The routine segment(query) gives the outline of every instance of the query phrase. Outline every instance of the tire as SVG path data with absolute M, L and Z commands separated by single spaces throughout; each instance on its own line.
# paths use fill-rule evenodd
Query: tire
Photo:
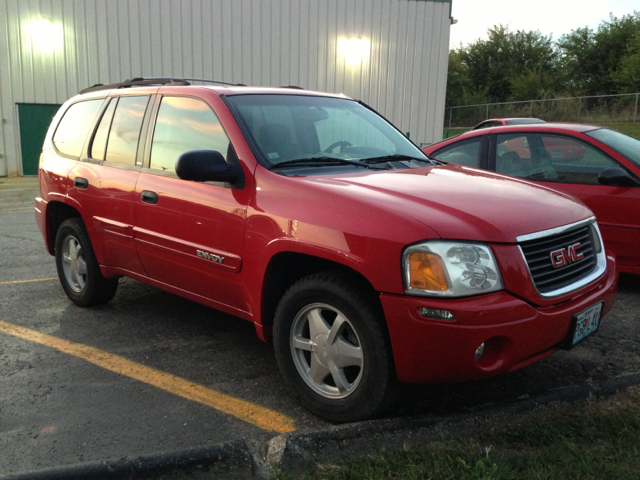
M 84 307 L 105 303 L 112 299 L 116 292 L 118 284 L 118 279 L 106 279 L 101 273 L 87 232 L 83 222 L 80 218 L 70 218 L 62 223 L 56 234 L 55 251 L 56 264 L 59 278 L 65 292 L 74 304 Z
M 391 348 L 382 311 L 374 296 L 361 287 L 357 278 L 335 272 L 327 272 L 308 276 L 293 284 L 283 296 L 276 311 L 274 327 L 274 345 L 278 366 L 284 378 L 306 408 L 323 418 L 336 422 L 352 422 L 366 419 L 381 413 L 392 404 L 397 384 Z

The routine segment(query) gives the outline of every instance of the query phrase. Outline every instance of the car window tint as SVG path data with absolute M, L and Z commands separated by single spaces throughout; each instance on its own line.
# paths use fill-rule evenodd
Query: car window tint
M 117 99 L 112 99 L 109 104 L 102 117 L 99 124 L 94 137 L 91 148 L 90 157 L 99 160 L 104 160 L 109 130 L 117 102 Z
M 416 146 L 383 119 L 368 109 L 354 101 L 349 99 L 283 94 L 271 95 L 264 94 L 252 95 L 231 95 L 226 98 L 238 113 L 241 120 L 248 129 L 255 144 L 258 157 L 266 159 L 269 167 L 293 159 L 300 160 L 326 156 L 342 159 L 358 160 L 390 155 L 422 156 Z
M 608 146 L 640 167 L 640 140 L 610 129 L 601 128 L 587 132 L 585 134 L 592 137 Z
M 387 138 L 381 135 L 379 131 L 370 123 L 355 113 L 348 110 L 342 110 L 327 108 L 325 110 L 327 118 L 315 121 L 317 136 L 321 151 L 335 151 L 344 140 L 345 138 L 349 138 L 348 143 L 352 145 L 365 145 L 387 152 L 395 150 L 393 143 Z M 331 149 L 333 145 L 338 145 Z
M 497 136 L 496 145 L 496 171 L 499 173 L 525 178 L 529 175 L 531 167 L 530 163 L 531 151 L 526 134 L 503 134 Z
M 478 138 L 460 142 L 447 146 L 431 154 L 430 157 L 447 162 L 453 163 L 470 167 L 478 167 L 479 163 L 479 157 L 481 137 Z
M 133 96 L 129 97 L 120 97 L 118 101 L 111 126 L 108 138 L 105 160 L 109 162 L 131 165 L 135 165 L 136 156 L 139 138 L 142 124 L 149 97 L 147 96 Z
M 76 103 L 70 106 L 64 115 L 57 128 L 52 140 L 56 148 L 62 153 L 72 156 L 78 157 L 81 155 L 83 146 L 90 129 L 104 99 L 95 99 Z
M 209 105 L 203 101 L 188 97 L 177 97 L 165 96 L 162 100 L 158 113 L 152 142 L 150 168 L 174 172 L 177 159 L 185 152 L 197 150 L 215 150 L 221 153 L 226 160 L 230 141 L 218 118 Z
M 533 149 L 536 155 L 532 156 L 533 168 L 539 167 L 543 179 L 550 181 L 565 183 L 590 184 L 599 184 L 598 176 L 603 169 L 618 166 L 617 162 L 596 148 L 575 138 L 559 135 L 540 135 L 542 142 L 543 148 Z M 536 172 L 530 172 L 529 179 L 536 179 Z

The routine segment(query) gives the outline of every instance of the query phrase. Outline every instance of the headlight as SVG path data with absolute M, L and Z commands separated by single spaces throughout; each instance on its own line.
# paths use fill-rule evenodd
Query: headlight
M 403 254 L 403 268 L 405 284 L 405 293 L 414 295 L 429 296 L 444 296 L 457 297 L 474 295 L 501 290 L 503 287 L 498 268 L 490 248 L 486 245 L 461 242 L 441 241 L 429 241 L 406 248 Z

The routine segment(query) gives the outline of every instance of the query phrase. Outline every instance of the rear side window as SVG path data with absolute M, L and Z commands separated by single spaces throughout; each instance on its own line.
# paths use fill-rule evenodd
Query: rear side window
M 478 137 L 474 139 L 453 144 L 454 145 L 447 146 L 431 154 L 430 157 L 447 162 L 465 166 L 477 168 L 479 164 L 479 156 L 482 137 Z
M 216 115 L 208 104 L 203 101 L 188 97 L 177 97 L 165 96 L 162 100 L 158 113 L 152 144 L 150 164 L 150 168 L 166 171 L 174 172 L 177 159 L 185 152 L 197 150 L 215 150 L 221 153 L 226 161 L 229 144 L 229 139 Z
M 52 141 L 57 150 L 64 154 L 76 157 L 81 155 L 84 143 L 97 113 L 105 99 L 97 99 L 79 102 L 71 105 L 64 115 L 57 128 Z
M 111 99 L 110 103 L 102 116 L 92 143 L 90 157 L 99 160 L 104 160 L 105 156 L 108 136 L 111 123 L 117 102 L 117 99 Z
M 129 165 L 135 165 L 139 138 L 144 116 L 149 98 L 148 96 L 132 96 L 130 97 L 120 97 L 117 104 L 109 132 L 106 152 L 105 161 L 110 162 Z

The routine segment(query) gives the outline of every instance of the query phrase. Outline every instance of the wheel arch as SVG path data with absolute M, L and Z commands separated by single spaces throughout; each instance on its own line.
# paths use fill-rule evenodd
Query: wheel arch
M 55 254 L 55 244 L 56 236 L 61 224 L 66 220 L 70 218 L 82 218 L 80 212 L 75 208 L 66 203 L 57 201 L 52 201 L 47 204 L 46 225 L 46 244 L 48 252 L 53 255 Z
M 266 340 L 271 340 L 271 329 L 273 325 L 276 310 L 280 300 L 289 287 L 302 278 L 312 274 L 327 271 L 334 271 L 350 277 L 356 282 L 370 295 L 376 306 L 382 312 L 382 306 L 379 298 L 379 294 L 368 279 L 361 273 L 349 266 L 332 260 L 304 253 L 289 251 L 283 251 L 275 254 L 270 260 L 265 271 L 262 287 L 261 318 Z

